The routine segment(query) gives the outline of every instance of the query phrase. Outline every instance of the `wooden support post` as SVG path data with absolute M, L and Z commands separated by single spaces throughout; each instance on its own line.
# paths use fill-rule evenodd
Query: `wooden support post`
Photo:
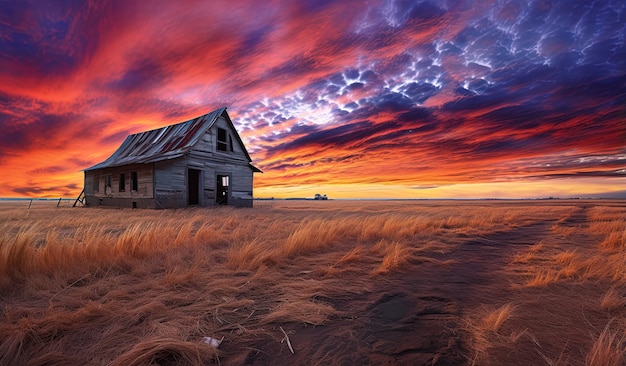
M 85 206 L 85 199 L 86 199 L 84 190 L 84 188 L 74 202 L 72 207 L 76 207 L 78 204 L 79 203 L 84 206 Z

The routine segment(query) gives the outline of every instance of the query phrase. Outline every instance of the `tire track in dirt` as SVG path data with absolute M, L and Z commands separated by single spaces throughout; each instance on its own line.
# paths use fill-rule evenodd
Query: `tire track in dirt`
M 563 226 L 576 227 L 585 227 L 585 228 L 589 226 L 588 216 L 587 212 L 590 206 L 588 205 L 578 205 L 578 210 L 565 219 L 562 224 Z
M 493 303 L 507 296 L 510 286 L 509 281 L 502 272 L 514 253 L 523 248 L 536 244 L 549 234 L 554 221 L 541 222 L 487 235 L 481 238 L 465 242 L 451 253 L 433 256 L 440 261 L 453 260 L 452 264 L 441 264 L 430 262 L 413 262 L 399 270 L 384 276 L 371 278 L 375 283 L 371 292 L 351 298 L 330 299 L 335 307 L 348 316 L 332 320 L 325 325 L 316 327 L 291 324 L 284 327 L 295 331 L 289 336 L 297 352 L 292 355 L 287 348 L 274 339 L 256 343 L 243 362 L 248 365 L 325 364 L 350 365 L 466 365 L 468 358 L 468 348 L 461 337 L 462 317 L 480 304 Z M 571 217 L 572 224 L 583 223 L 586 219 L 584 212 Z
M 497 362 L 510 365 L 549 364 L 585 365 L 587 357 L 592 346 L 593 332 L 600 332 L 612 318 L 613 313 L 599 310 L 599 300 L 611 284 L 600 278 L 588 281 L 581 278 L 587 270 L 579 267 L 573 275 L 564 275 L 557 279 L 553 277 L 545 284 L 524 287 L 523 291 L 511 291 L 506 301 L 516 304 L 516 314 L 506 322 L 509 330 L 523 330 L 525 336 L 516 340 L 513 348 L 504 344 L 496 348 L 491 349 L 489 357 L 493 364 Z M 577 209 L 568 216 L 556 221 L 537 257 L 544 264 L 533 264 L 541 269 L 534 273 L 540 275 L 545 274 L 553 276 L 562 269 L 567 269 L 569 262 L 561 262 L 555 259 L 560 254 L 575 253 L 577 266 L 586 259 L 594 257 L 598 251 L 598 245 L 603 239 L 603 235 L 589 230 L 591 223 L 588 210 L 595 205 L 579 204 Z

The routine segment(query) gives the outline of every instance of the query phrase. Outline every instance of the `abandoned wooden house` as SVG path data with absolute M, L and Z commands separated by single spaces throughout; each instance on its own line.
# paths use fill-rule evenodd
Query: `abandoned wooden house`
M 225 108 L 221 108 L 205 115 L 183 122 L 157 129 L 129 135 L 118 149 L 106 160 L 84 170 L 84 196 L 86 206 L 112 206 L 134 208 L 177 208 L 189 206 L 231 205 L 245 207 L 251 207 L 253 203 L 253 172 L 262 172 L 251 164 L 251 159 Z

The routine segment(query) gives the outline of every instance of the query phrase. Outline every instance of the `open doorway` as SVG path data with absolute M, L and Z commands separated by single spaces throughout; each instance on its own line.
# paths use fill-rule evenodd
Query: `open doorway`
M 189 168 L 187 176 L 187 187 L 188 201 L 188 205 L 197 205 L 200 203 L 199 201 L 200 183 L 201 171 L 196 169 Z
M 229 189 L 230 181 L 229 175 L 222 175 L 218 174 L 217 176 L 216 203 L 219 205 L 227 205 L 228 203 Z

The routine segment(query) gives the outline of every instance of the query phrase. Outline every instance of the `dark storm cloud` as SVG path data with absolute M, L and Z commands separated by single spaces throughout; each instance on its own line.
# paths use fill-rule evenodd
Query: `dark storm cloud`
M 519 130 L 532 130 L 541 125 L 543 118 L 550 115 L 550 112 L 537 105 L 526 103 L 528 104 L 506 106 L 487 113 L 481 116 L 481 120 L 485 120 L 504 125 L 510 126 Z
M 382 74 L 398 75 L 402 73 L 409 68 L 414 59 L 413 55 L 405 54 L 399 54 L 401 55 L 396 55 L 388 59 L 384 60 L 378 64 L 377 71 Z
M 14 193 L 20 196 L 33 197 L 38 197 L 54 195 L 58 197 L 59 196 L 71 196 L 75 190 L 79 189 L 81 187 L 77 184 L 69 184 L 62 186 L 52 186 L 44 188 L 30 186 L 22 187 L 14 187 L 10 190 Z
M 0 65 L 7 63 L 18 65 L 28 78 L 38 78 L 48 79 L 64 77 L 76 71 L 84 60 L 92 55 L 97 40 L 87 38 L 92 32 L 88 31 L 82 32 L 84 24 L 76 21 L 75 15 L 80 13 L 85 4 L 81 1 L 66 1 L 55 4 L 50 3 L 34 4 L 26 1 L 20 2 L 7 1 L 0 3 L 0 31 Z
M 592 101 L 606 105 L 620 103 L 626 98 L 626 75 L 604 77 L 600 74 L 595 78 L 591 78 L 583 76 L 576 76 L 566 82 L 559 83 L 556 95 L 564 101 L 570 104 L 585 103 Z M 575 70 L 579 72 L 584 72 L 584 70 Z
M 239 49 L 235 56 L 238 57 L 244 57 L 253 55 L 260 50 L 258 49 L 266 46 L 267 38 L 275 28 L 272 24 L 268 24 L 257 28 L 250 31 L 245 34 L 240 44 Z
M 414 107 L 397 115 L 397 120 L 400 122 L 405 122 L 426 121 L 432 121 L 432 112 L 425 108 Z
M 403 92 L 411 98 L 414 103 L 420 104 L 424 102 L 429 98 L 433 96 L 437 93 L 439 89 L 431 84 L 427 83 L 415 83 L 415 82 L 407 85 L 403 88 Z
M 68 168 L 64 166 L 47 166 L 45 167 L 39 168 L 31 170 L 28 171 L 28 174 L 53 174 L 63 172 Z
M 102 143 L 107 144 L 113 144 L 124 140 L 128 135 L 132 133 L 130 130 L 123 130 L 109 135 L 105 135 L 101 137 L 99 141 Z
M 275 146 L 269 150 L 270 154 L 275 153 L 304 148 L 302 147 L 318 146 L 322 147 L 327 146 L 338 148 L 355 143 L 370 135 L 373 124 L 370 122 L 362 121 L 322 130 L 309 126 L 307 130 L 315 132 L 308 132 L 307 134 L 288 142 Z
M 387 143 L 397 138 L 411 134 L 418 134 L 435 130 L 437 123 L 433 120 L 430 112 L 422 108 L 414 108 L 401 114 L 397 120 L 389 120 L 375 123 L 367 120 L 345 124 L 337 127 L 323 129 L 313 126 L 297 126 L 293 128 L 290 135 L 296 135 L 300 137 L 268 149 L 268 155 L 277 156 L 287 151 L 305 150 L 312 147 L 330 147 L 341 150 L 355 148 L 360 145 L 372 151 L 385 148 L 378 145 L 382 142 Z M 376 113 L 384 112 L 386 110 L 382 109 Z
M 584 177 L 596 177 L 600 178 L 605 177 L 617 177 L 622 178 L 626 177 L 626 172 L 619 170 L 609 170 L 607 171 L 589 171 L 570 173 L 552 174 L 548 174 L 536 176 L 532 176 L 528 178 L 552 179 L 561 178 Z
M 133 93 L 148 92 L 158 85 L 165 84 L 168 74 L 160 63 L 155 60 L 147 58 L 135 61 L 120 78 L 109 82 L 107 86 L 110 88 L 112 93 Z
M 349 80 L 355 80 L 359 79 L 360 75 L 360 71 L 356 68 L 349 68 L 344 71 L 344 76 Z
M 269 70 L 265 75 L 266 78 L 277 79 L 282 79 L 292 77 L 296 77 L 311 70 L 316 68 L 316 59 L 312 57 L 301 55 L 285 62 L 282 64 Z
M 78 136 L 82 138 L 87 139 L 97 135 L 100 131 L 99 127 L 83 123 L 78 122 L 86 120 L 85 116 L 70 114 L 60 115 L 43 113 L 38 115 L 30 115 L 28 121 L 20 121 L 23 123 L 9 123 L 3 127 L 0 133 L 0 144 L 2 147 L 0 153 L 12 152 L 14 153 L 19 151 L 44 148 L 61 149 L 65 147 L 67 142 Z M 68 124 L 73 124 L 71 129 L 67 129 Z
M 493 106 L 503 104 L 509 100 L 510 100 L 510 96 L 503 93 L 501 94 L 488 93 L 480 95 L 473 94 L 447 103 L 442 106 L 442 110 L 445 112 L 454 113 L 460 113 L 470 111 L 480 111 Z
M 443 15 L 445 11 L 429 1 L 418 2 L 410 1 L 397 2 L 406 4 L 400 7 L 400 17 L 402 13 L 407 14 L 408 19 L 420 21 L 430 20 L 431 19 L 437 18 Z
M 399 93 L 391 92 L 387 92 L 376 96 L 370 99 L 371 104 L 371 108 L 369 108 L 370 113 L 379 113 L 383 111 L 394 112 L 401 112 L 409 110 L 414 106 L 414 102 L 409 98 L 403 94 Z

